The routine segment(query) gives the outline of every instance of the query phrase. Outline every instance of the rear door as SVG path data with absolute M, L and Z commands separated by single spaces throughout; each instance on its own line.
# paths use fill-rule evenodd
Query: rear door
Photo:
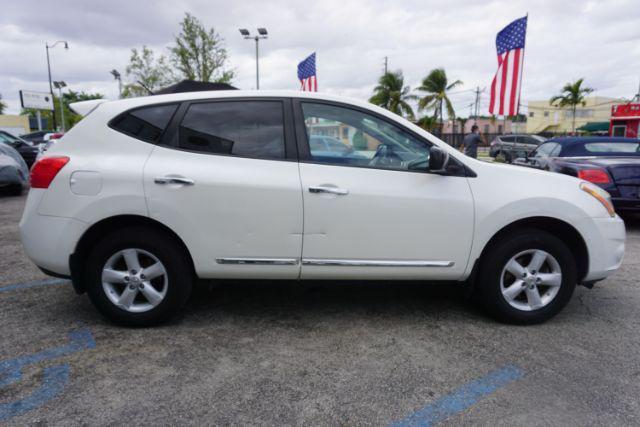
M 297 278 L 299 274 L 299 260 L 302 248 L 302 200 L 296 150 L 291 122 L 290 101 L 276 98 L 239 99 L 235 98 L 182 103 L 163 140 L 163 144 L 155 148 L 147 162 L 144 173 L 145 190 L 150 216 L 175 231 L 189 247 L 198 273 L 201 277 L 256 278 Z

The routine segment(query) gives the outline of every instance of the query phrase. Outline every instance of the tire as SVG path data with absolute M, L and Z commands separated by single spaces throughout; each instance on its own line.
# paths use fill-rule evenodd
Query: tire
M 544 322 L 558 313 L 570 300 L 577 282 L 577 265 L 571 251 L 565 243 L 553 235 L 545 231 L 534 229 L 526 229 L 502 236 L 487 249 L 480 262 L 477 287 L 481 302 L 490 315 L 502 322 L 516 324 L 535 324 Z M 538 261 L 533 262 L 535 256 L 538 260 L 544 258 L 539 271 L 532 274 Z M 517 264 L 525 270 L 518 269 L 515 264 L 509 264 L 514 257 Z M 510 272 L 515 270 L 519 275 Z
M 496 162 L 504 163 L 508 163 L 509 162 L 507 154 L 503 151 L 501 151 L 496 154 L 495 159 Z
M 99 241 L 88 256 L 84 277 L 87 292 L 91 301 L 101 314 L 114 323 L 125 326 L 140 327 L 153 326 L 166 321 L 178 312 L 187 300 L 191 292 L 194 276 L 191 262 L 180 243 L 170 236 L 155 229 L 137 226 L 120 229 Z M 135 273 L 131 271 L 136 259 L 139 266 Z

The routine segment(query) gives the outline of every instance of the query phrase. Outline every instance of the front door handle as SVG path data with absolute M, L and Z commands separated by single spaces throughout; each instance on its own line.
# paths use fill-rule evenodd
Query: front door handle
M 163 185 L 168 184 L 191 185 L 194 185 L 195 181 L 191 179 L 182 177 L 170 176 L 166 176 L 162 177 L 156 177 L 153 181 L 157 184 Z
M 311 186 L 313 187 L 309 187 L 309 192 L 314 193 L 325 193 L 339 195 L 346 195 L 350 192 L 347 189 L 329 186 Z

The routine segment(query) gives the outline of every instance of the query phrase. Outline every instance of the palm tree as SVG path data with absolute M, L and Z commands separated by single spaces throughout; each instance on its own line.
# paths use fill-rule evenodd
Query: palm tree
M 2 96 L 0 93 L 0 114 L 3 114 L 5 110 L 7 107 L 6 103 L 3 101 L 2 100 Z
M 433 70 L 422 80 L 421 86 L 416 89 L 427 94 L 419 99 L 418 106 L 421 111 L 425 109 L 434 111 L 434 117 L 439 119 L 440 125 L 440 133 L 442 133 L 443 121 L 443 105 L 446 106 L 448 117 L 455 118 L 455 112 L 451 102 L 447 95 L 447 91 L 463 84 L 459 79 L 449 84 L 445 70 L 441 67 Z
M 368 101 L 382 107 L 398 115 L 407 117 L 412 120 L 414 119 L 414 113 L 412 108 L 407 101 L 415 99 L 414 95 L 410 95 L 410 86 L 404 86 L 404 77 L 400 70 L 395 72 L 387 72 L 380 77 L 378 84 L 374 89 L 374 94 Z
M 585 96 L 593 92 L 594 88 L 582 87 L 584 79 L 581 78 L 572 83 L 567 83 L 563 88 L 561 94 L 554 96 L 550 99 L 550 104 L 552 105 L 557 102 L 557 104 L 560 108 L 568 106 L 572 108 L 572 132 L 575 133 L 576 109 L 578 105 L 586 106 Z
M 423 129 L 431 132 L 432 131 L 437 127 L 437 123 L 436 119 L 432 116 L 429 116 L 425 115 L 416 121 L 416 124 Z

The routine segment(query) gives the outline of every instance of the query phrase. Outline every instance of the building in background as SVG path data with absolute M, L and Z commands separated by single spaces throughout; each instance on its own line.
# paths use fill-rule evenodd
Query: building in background
M 446 120 L 443 127 L 443 134 L 466 134 L 471 133 L 471 129 L 474 124 L 478 124 L 480 131 L 484 134 L 508 134 L 521 133 L 525 132 L 526 125 L 525 120 L 520 121 L 506 120 L 500 118 L 478 117 L 477 119 L 471 118 L 465 119 L 463 127 L 462 124 L 459 120 Z
M 28 133 L 30 132 L 30 128 L 29 117 L 26 115 L 0 115 L 0 130 L 3 130 L 17 136 Z
M 628 103 L 624 104 L 614 105 L 611 108 L 611 119 L 609 125 L 609 135 L 634 138 L 640 138 L 640 104 L 636 103 Z
M 568 133 L 572 132 L 573 113 L 570 107 L 558 108 L 560 107 L 550 105 L 549 100 L 541 101 L 529 101 L 527 104 L 527 116 L 526 133 L 534 134 L 543 133 Z M 624 103 L 624 100 L 606 97 L 593 96 L 585 99 L 585 106 L 579 105 L 576 110 L 576 119 L 575 123 L 576 129 L 585 126 L 589 124 L 593 127 L 595 123 L 606 123 L 610 122 L 612 105 L 615 104 Z

